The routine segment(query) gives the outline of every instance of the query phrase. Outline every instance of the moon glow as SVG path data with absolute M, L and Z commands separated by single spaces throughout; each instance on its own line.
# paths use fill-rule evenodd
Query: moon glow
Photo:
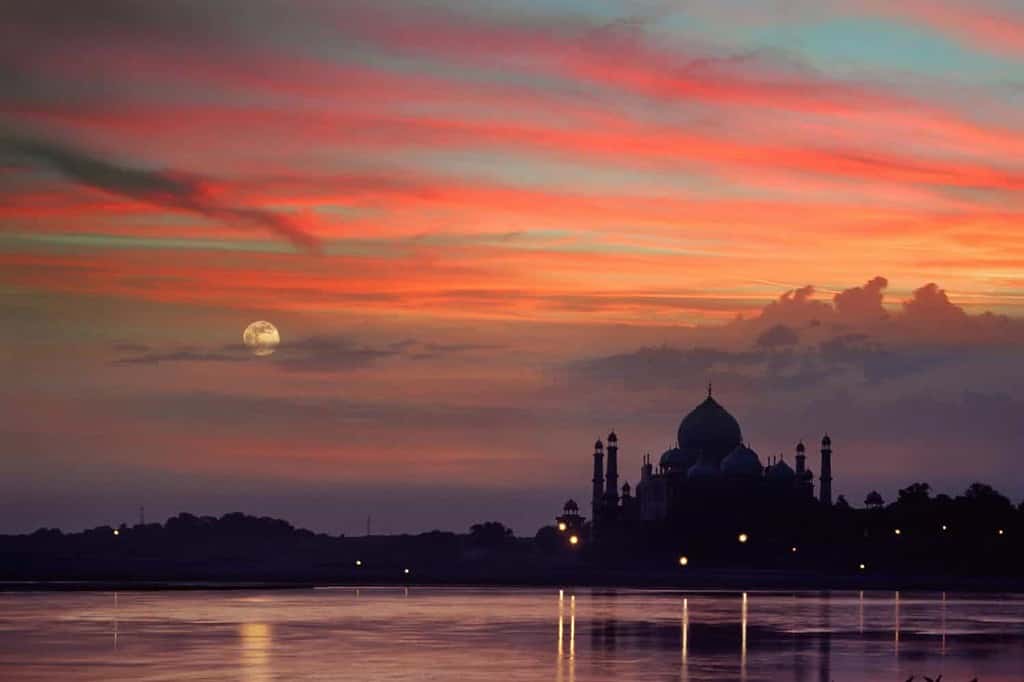
M 277 328 L 271 323 L 267 321 L 254 321 L 246 327 L 243 333 L 243 341 L 245 345 L 255 356 L 264 356 L 272 354 L 280 342 L 280 336 Z

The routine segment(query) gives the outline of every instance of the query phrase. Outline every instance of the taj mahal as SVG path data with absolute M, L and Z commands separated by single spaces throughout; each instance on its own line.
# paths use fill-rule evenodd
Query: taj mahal
M 594 443 L 592 489 L 589 530 L 596 537 L 618 529 L 686 522 L 684 516 L 691 515 L 696 500 L 737 500 L 784 504 L 813 504 L 814 494 L 813 472 L 807 465 L 806 447 L 802 441 L 796 444 L 792 467 L 782 455 L 770 458 L 764 464 L 759 456 L 744 440 L 739 422 L 713 397 L 710 384 L 706 399 L 683 417 L 678 427 L 675 446 L 662 453 L 655 464 L 650 454 L 644 455 L 635 492 L 627 482 L 619 484 L 619 444 L 617 435 L 613 430 L 603 442 L 599 439 Z M 826 433 L 821 441 L 818 501 L 821 505 L 832 506 L 831 439 Z M 560 529 L 582 532 L 586 521 L 575 501 L 570 499 L 556 520 Z

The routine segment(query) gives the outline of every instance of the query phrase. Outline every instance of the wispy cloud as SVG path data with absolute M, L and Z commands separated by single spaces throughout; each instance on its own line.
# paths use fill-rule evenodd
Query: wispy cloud
M 44 166 L 59 173 L 72 182 L 127 198 L 174 210 L 188 211 L 217 220 L 230 227 L 260 228 L 285 238 L 301 248 L 316 251 L 319 247 L 318 240 L 286 216 L 257 208 L 225 205 L 209 194 L 205 187 L 210 180 L 194 175 L 161 170 L 148 170 L 122 165 L 70 145 L 0 131 L 0 154 L 19 160 Z

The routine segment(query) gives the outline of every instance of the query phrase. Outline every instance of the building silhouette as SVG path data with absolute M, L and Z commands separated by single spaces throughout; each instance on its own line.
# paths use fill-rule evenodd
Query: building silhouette
M 814 499 L 813 471 L 807 466 L 805 445 L 801 440 L 795 447 L 795 470 L 781 454 L 762 463 L 760 456 L 744 441 L 739 423 L 713 396 L 709 385 L 707 398 L 680 420 L 675 445 L 664 452 L 655 463 L 650 454 L 643 455 L 639 481 L 634 494 L 628 481 L 618 488 L 619 436 L 613 431 L 606 437 L 607 446 L 599 439 L 594 443 L 591 513 L 591 532 L 597 536 L 613 529 L 645 522 L 664 523 L 679 518 L 685 504 L 699 498 L 736 496 L 745 500 Z M 819 501 L 825 505 L 832 505 L 831 440 L 826 433 L 821 442 Z M 570 517 L 568 503 L 564 514 L 557 519 L 561 524 L 569 520 L 576 529 L 582 526 L 579 515 Z

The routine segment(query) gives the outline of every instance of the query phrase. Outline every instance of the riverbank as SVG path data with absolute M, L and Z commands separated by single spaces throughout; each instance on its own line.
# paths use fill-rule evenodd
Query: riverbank
M 1002 577 L 855 575 L 827 575 L 810 572 L 799 572 L 721 569 L 688 571 L 684 573 L 590 570 L 524 576 L 474 577 L 462 573 L 438 574 L 410 574 L 397 577 L 371 572 L 356 575 L 276 580 L 210 580 L 96 579 L 26 580 L 0 581 L 0 592 L 77 591 L 299 590 L 332 587 L 410 587 L 523 588 L 654 589 L 720 591 L 800 591 L 804 590 L 841 591 L 900 591 L 986 593 L 1007 592 L 1024 593 L 1024 579 Z

